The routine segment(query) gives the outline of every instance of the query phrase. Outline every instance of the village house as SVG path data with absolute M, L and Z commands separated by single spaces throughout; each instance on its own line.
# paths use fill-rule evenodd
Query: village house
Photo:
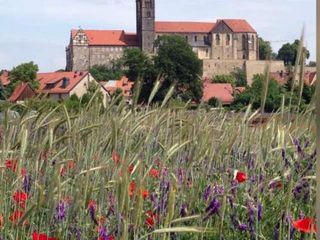
M 37 75 L 37 79 L 40 85 L 39 89 L 35 90 L 32 89 L 28 83 L 22 83 L 15 87 L 13 94 L 10 96 L 9 100 L 13 102 L 22 101 L 26 99 L 34 96 L 37 94 L 41 94 L 45 95 L 49 98 L 55 100 L 64 100 L 70 98 L 74 94 L 80 98 L 86 93 L 87 93 L 90 83 L 95 83 L 100 90 L 103 96 L 103 102 L 105 106 L 110 97 L 108 91 L 94 79 L 90 73 L 85 71 L 83 72 L 76 72 L 61 72 L 39 73 Z M 1 81 L 6 80 L 4 77 L 1 77 Z M 8 82 L 2 82 L 3 84 Z
M 123 76 L 121 79 L 117 80 L 111 80 L 104 82 L 100 82 L 103 86 L 110 94 L 110 95 L 114 94 L 117 89 L 121 90 L 124 97 L 128 99 L 132 97 L 132 94 L 134 82 L 130 81 L 129 80 L 126 76 Z

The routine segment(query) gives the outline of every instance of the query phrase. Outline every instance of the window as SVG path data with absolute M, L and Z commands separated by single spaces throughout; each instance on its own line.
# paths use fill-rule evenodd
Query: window
M 255 39 L 254 35 L 252 35 L 251 42 L 252 49 L 254 50 L 255 46 Z
M 218 34 L 216 34 L 216 45 L 220 45 L 220 35 Z
M 147 13 L 147 17 L 150 18 L 151 16 L 151 12 L 149 10 Z
M 196 35 L 194 38 L 195 42 L 197 42 L 198 41 L 198 37 Z
M 247 39 L 244 33 L 242 36 L 242 49 L 245 50 L 247 49 Z
M 152 2 L 150 1 L 146 1 L 145 5 L 146 3 L 146 8 L 152 8 Z
M 243 55 L 243 59 L 246 59 L 246 55 Z
M 186 41 L 188 42 L 188 36 L 185 36 Z
M 230 41 L 231 39 L 230 34 L 227 34 L 226 43 L 227 47 L 228 46 L 230 45 Z

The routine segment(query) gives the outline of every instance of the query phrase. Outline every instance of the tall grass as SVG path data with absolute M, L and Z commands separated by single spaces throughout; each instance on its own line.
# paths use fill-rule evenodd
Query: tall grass
M 293 114 L 283 106 L 279 112 L 272 114 L 266 123 L 251 124 L 258 112 L 252 112 L 249 105 L 246 114 L 231 114 L 222 110 L 208 112 L 202 109 L 190 111 L 185 108 L 173 109 L 165 108 L 173 91 L 173 85 L 161 107 L 137 108 L 138 96 L 134 96 L 133 106 L 129 107 L 122 103 L 116 105 L 117 99 L 104 109 L 92 99 L 88 107 L 77 112 L 70 112 L 63 104 L 52 110 L 44 108 L 31 112 L 32 107 L 25 103 L 21 116 L 15 117 L 7 111 L 1 124 L 0 195 L 0 238 L 16 240 L 31 239 L 31 233 L 40 232 L 60 239 L 112 239 L 169 239 L 314 239 L 315 235 L 300 233 L 293 228 L 292 220 L 315 216 L 315 162 L 316 136 L 314 106 L 309 106 L 306 111 Z M 26 207 L 14 201 L 13 196 L 16 191 L 29 192 Z M 233 179 L 236 170 L 246 173 L 247 181 L 240 182 Z M 261 101 L 262 113 L 268 90 L 266 86 Z M 14 221 L 11 214 L 17 209 L 23 214 Z M 160 86 L 159 80 L 149 100 L 149 104 Z M 7 164 L 17 159 L 17 169 Z M 289 118 L 284 118 L 285 113 L 289 114 Z

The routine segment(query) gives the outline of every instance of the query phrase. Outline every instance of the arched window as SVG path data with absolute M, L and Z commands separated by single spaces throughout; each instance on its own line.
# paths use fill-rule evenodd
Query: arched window
M 227 34 L 226 40 L 226 44 L 227 46 L 230 45 L 230 41 L 231 39 L 230 34 Z
M 244 33 L 242 36 L 242 49 L 245 50 L 247 49 L 247 39 Z
M 255 39 L 254 35 L 252 35 L 251 42 L 252 49 L 254 50 L 255 46 Z
M 218 34 L 216 34 L 216 45 L 220 45 L 220 35 Z

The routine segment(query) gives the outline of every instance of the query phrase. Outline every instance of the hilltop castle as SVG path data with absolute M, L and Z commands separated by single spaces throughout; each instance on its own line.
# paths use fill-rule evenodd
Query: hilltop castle
M 215 22 L 165 22 L 155 21 L 155 0 L 136 0 L 136 13 L 137 29 L 136 33 L 128 33 L 123 30 L 84 30 L 80 29 L 71 31 L 70 42 L 66 50 L 67 65 L 66 69 L 69 71 L 81 71 L 86 70 L 95 65 L 108 65 L 112 60 L 120 58 L 123 55 L 124 49 L 138 47 L 148 54 L 154 54 L 154 42 L 159 36 L 166 35 L 179 35 L 186 39 L 200 59 L 209 60 L 214 60 L 216 66 L 216 62 L 223 63 L 232 62 L 230 66 L 242 64 L 246 61 L 258 60 L 258 37 L 257 33 L 247 21 L 242 19 L 222 19 Z M 210 61 L 207 61 L 205 68 L 210 68 Z

